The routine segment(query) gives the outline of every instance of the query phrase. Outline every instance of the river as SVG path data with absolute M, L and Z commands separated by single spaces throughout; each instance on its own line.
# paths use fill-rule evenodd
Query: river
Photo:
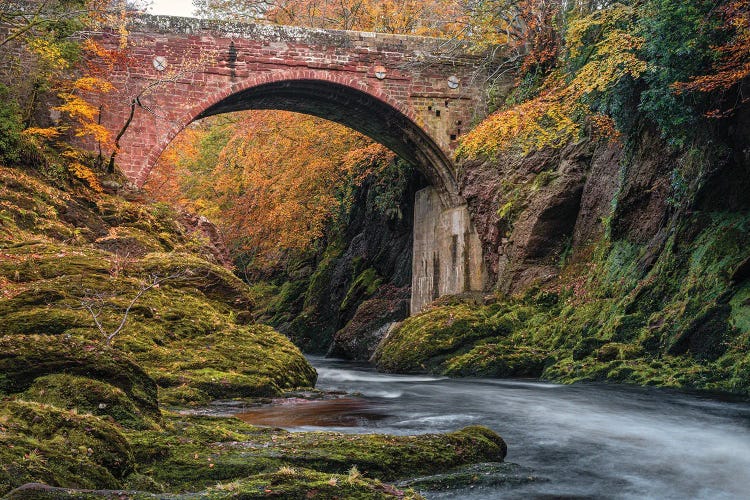
M 260 411 L 274 424 L 293 430 L 331 429 L 351 433 L 369 432 L 403 434 L 452 431 L 467 425 L 484 424 L 502 435 L 508 445 L 507 461 L 532 468 L 538 480 L 524 485 L 486 487 L 425 493 L 428 498 L 493 499 L 565 498 L 682 499 L 705 498 L 750 498 L 750 403 L 729 402 L 666 390 L 597 384 L 561 385 L 528 381 L 479 379 L 450 379 L 441 377 L 380 374 L 364 364 L 313 357 L 309 359 L 318 370 L 318 389 L 358 394 L 354 397 L 328 402 L 312 402 Z

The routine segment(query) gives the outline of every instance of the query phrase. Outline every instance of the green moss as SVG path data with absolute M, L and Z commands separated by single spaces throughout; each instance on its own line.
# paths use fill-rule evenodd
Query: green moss
M 156 494 L 133 492 L 127 494 L 128 500 L 188 500 L 198 498 L 210 500 L 265 498 L 271 497 L 300 499 L 307 498 L 347 498 L 367 500 L 374 500 L 400 498 L 407 500 L 416 500 L 424 498 L 411 490 L 402 491 L 390 485 L 352 473 L 347 475 L 325 473 L 301 468 L 282 467 L 274 471 L 215 485 L 197 493 L 179 494 Z M 123 498 L 122 491 L 81 491 L 59 488 L 52 488 L 41 485 L 30 485 L 23 489 L 16 490 L 6 497 L 9 500 L 31 500 L 58 499 L 93 500 L 107 498 Z
M 111 384 L 121 390 L 134 404 L 144 417 L 157 420 L 160 418 L 156 397 L 156 384 L 130 357 L 119 351 L 96 344 L 86 342 L 80 339 L 38 335 L 14 335 L 0 337 L 0 372 L 3 376 L 0 380 L 0 391 L 11 394 L 29 390 L 37 379 L 47 375 L 63 373 L 82 376 Z
M 14 282 L 26 282 L 63 277 L 69 278 L 91 274 L 96 275 L 108 275 L 111 265 L 104 252 L 58 244 L 40 243 L 30 243 L 3 249 L 3 257 L 0 261 L 0 275 Z
M 206 297 L 231 304 L 237 308 L 251 308 L 253 295 L 245 283 L 225 268 L 192 254 L 171 252 L 172 253 L 150 253 L 136 263 L 131 272 L 132 275 L 139 276 L 154 274 L 167 275 L 178 274 L 171 282 L 176 286 L 183 287 L 193 287 L 203 293 Z
M 480 344 L 467 353 L 453 357 L 445 366 L 444 373 L 451 376 L 460 376 L 464 375 L 507 378 L 512 377 L 540 377 L 551 358 L 550 354 L 545 350 L 522 346 L 518 347 L 507 344 Z
M 284 498 L 343 498 L 372 499 L 408 498 L 415 499 L 423 498 L 412 491 L 404 492 L 375 480 L 360 476 L 355 473 L 346 475 L 325 473 L 301 468 L 282 467 L 276 471 L 257 475 L 249 478 L 209 488 L 204 494 L 211 499 L 234 498 L 265 498 L 269 496 Z
M 169 387 L 160 387 L 158 392 L 159 402 L 160 406 L 169 406 L 178 407 L 206 405 L 213 400 L 212 396 L 201 390 L 196 387 L 191 386 L 187 384 Z
M 329 285 L 332 281 L 332 275 L 336 261 L 343 251 L 341 242 L 336 241 L 328 245 L 315 271 L 310 278 L 309 284 L 305 293 L 304 308 L 310 308 L 315 307 L 326 301 L 325 293 Z
M 109 234 L 105 237 L 96 239 L 96 247 L 120 255 L 133 259 L 152 252 L 159 252 L 172 249 L 170 245 L 165 246 L 160 241 L 160 237 L 141 229 L 130 227 L 115 227 L 110 229 Z
M 750 333 L 750 281 L 746 281 L 743 285 L 739 287 L 729 302 L 731 308 L 730 321 L 731 326 L 738 331 L 745 334 Z
M 750 394 L 746 347 L 750 339 L 750 287 L 746 271 L 750 244 L 750 215 L 745 213 L 694 213 L 679 223 L 660 247 L 641 246 L 624 240 L 604 241 L 594 249 L 584 267 L 577 263 L 564 270 L 552 293 L 532 289 L 518 298 L 502 298 L 495 306 L 465 305 L 442 305 L 403 322 L 380 347 L 376 357 L 379 368 L 388 371 L 422 371 L 471 376 L 540 376 L 559 381 L 606 380 L 647 385 L 659 385 Z
M 353 281 L 349 288 L 345 297 L 340 306 L 339 310 L 344 311 L 363 300 L 372 296 L 383 282 L 383 278 L 379 276 L 374 268 L 367 268 L 358 275 Z
M 491 307 L 479 307 L 463 304 L 435 307 L 403 321 L 377 349 L 373 358 L 378 369 L 396 372 L 441 372 L 447 360 L 471 349 L 476 342 L 497 336 L 507 335 L 513 327 L 515 319 L 512 314 L 505 315 L 497 312 Z
M 227 398 L 278 395 L 289 389 L 314 386 L 317 376 L 314 370 L 291 342 L 270 327 L 262 325 L 244 326 L 227 326 L 224 330 L 197 337 L 192 337 L 167 343 L 162 346 L 155 346 L 139 355 L 138 359 L 162 387 L 187 386 L 198 390 L 193 392 L 181 391 L 182 398 L 192 394 L 202 400 L 205 394 L 215 398 Z
M 81 413 L 85 413 L 111 419 L 123 426 L 136 429 L 144 429 L 151 428 L 155 425 L 152 420 L 144 416 L 139 408 L 133 402 L 124 391 L 108 383 L 93 379 L 65 374 L 53 374 L 37 378 L 27 390 L 16 397 L 21 399 L 55 406 L 59 408 L 70 410 L 74 409 Z
M 464 464 L 485 461 L 501 461 L 506 453 L 505 444 L 497 434 L 483 427 L 471 427 L 445 435 L 396 436 L 376 435 L 346 435 L 332 432 L 292 433 L 277 429 L 252 427 L 235 419 L 180 416 L 169 418 L 162 431 L 142 432 L 130 435 L 136 459 L 141 465 L 140 471 L 173 491 L 195 490 L 224 481 L 275 471 L 281 466 L 303 467 L 331 474 L 345 474 L 355 465 L 365 476 L 385 480 L 389 480 L 443 471 Z
M 0 495 L 27 482 L 43 482 L 50 485 L 77 488 L 119 488 L 121 479 L 133 469 L 132 453 L 128 442 L 116 427 L 98 418 L 31 402 L 5 401 L 0 404 L 0 424 L 2 428 L 0 435 Z

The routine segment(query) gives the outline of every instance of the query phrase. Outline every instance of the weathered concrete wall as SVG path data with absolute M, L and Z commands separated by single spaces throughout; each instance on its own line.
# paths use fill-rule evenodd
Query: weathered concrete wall
M 411 314 L 416 314 L 438 297 L 470 291 L 480 291 L 484 288 L 485 274 L 480 239 L 470 220 L 469 213 L 466 205 L 446 209 L 436 188 L 428 187 L 416 193 L 414 215 L 414 243 L 413 252 Z

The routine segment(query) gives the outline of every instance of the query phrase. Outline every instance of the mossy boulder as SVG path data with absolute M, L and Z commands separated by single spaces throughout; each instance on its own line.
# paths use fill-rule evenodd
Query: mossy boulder
M 157 388 L 155 383 L 140 366 L 124 353 L 105 346 L 100 342 L 88 342 L 82 339 L 44 335 L 7 335 L 0 337 L 0 391 L 10 395 L 29 390 L 38 378 L 53 374 L 62 374 L 73 375 L 101 381 L 111 385 L 122 391 L 132 403 L 142 417 L 159 421 L 160 417 L 157 401 Z
M 165 387 L 159 387 L 159 402 L 161 406 L 181 407 L 207 405 L 215 398 L 205 392 L 197 388 L 185 383 L 177 386 Z
M 501 325 L 488 321 L 491 312 L 487 308 L 477 307 L 463 303 L 459 304 L 435 307 L 415 316 L 406 319 L 384 339 L 375 352 L 373 359 L 378 369 L 387 372 L 409 373 L 420 372 L 440 372 L 446 360 L 464 351 L 471 349 L 476 341 L 497 335 L 507 333 Z
M 162 388 L 182 387 L 180 397 L 184 400 L 195 397 L 197 401 L 204 400 L 205 395 L 218 399 L 279 395 L 286 390 L 301 387 L 313 387 L 317 377 L 316 372 L 291 342 L 272 328 L 264 325 L 241 326 L 237 325 L 225 325 L 224 329 L 198 337 L 192 337 L 169 342 L 161 346 L 157 345 L 137 356 L 140 361 Z
M 44 242 L 29 240 L 2 249 L 0 261 L 0 275 L 14 282 L 24 283 L 61 277 L 71 278 L 80 276 L 84 279 L 88 275 L 109 275 L 111 264 L 107 257 L 106 253 L 92 249 L 53 242 Z
M 261 474 L 237 481 L 212 487 L 205 491 L 206 498 L 216 499 L 233 498 L 265 498 L 269 497 L 290 498 L 353 498 L 367 500 L 402 498 L 417 500 L 423 498 L 410 490 L 405 492 L 375 479 L 368 478 L 358 474 L 355 469 L 349 474 L 332 474 L 301 468 L 284 466 L 273 472 Z
M 129 272 L 133 275 L 140 276 L 157 274 L 163 276 L 175 275 L 174 279 L 170 280 L 175 287 L 197 289 L 210 299 L 217 301 L 225 302 L 233 307 L 240 309 L 248 309 L 252 307 L 254 295 L 246 284 L 226 268 L 213 263 L 200 256 L 184 252 L 150 253 L 135 264 Z
M 107 490 L 73 490 L 66 488 L 56 488 L 41 484 L 29 484 L 12 491 L 4 499 L 9 500 L 53 500 L 58 499 L 81 500 L 120 500 L 124 498 L 131 500 L 191 500 L 197 498 L 210 500 L 249 499 L 273 497 L 295 499 L 313 499 L 354 498 L 364 500 L 384 500 L 396 498 L 418 500 L 424 498 L 411 490 L 403 491 L 388 484 L 358 475 L 355 471 L 345 475 L 327 473 L 301 468 L 282 467 L 275 471 L 256 475 L 216 485 L 196 493 L 178 494 L 155 494 L 137 491 Z
M 345 435 L 334 433 L 296 433 L 283 440 L 275 451 L 282 453 L 286 461 L 320 470 L 343 473 L 353 465 L 369 476 L 387 480 L 393 480 L 452 468 L 462 464 L 490 461 L 502 461 L 507 453 L 507 446 L 500 436 L 486 427 L 472 426 L 447 434 L 428 434 L 413 436 L 363 435 Z
M 146 429 L 154 427 L 155 422 L 141 411 L 123 390 L 108 383 L 84 377 L 60 373 L 38 377 L 27 390 L 16 397 L 20 399 L 53 405 L 59 408 L 71 410 L 75 409 L 79 413 L 86 413 L 105 418 L 110 418 L 122 426 L 135 429 Z
M 111 228 L 106 236 L 99 238 L 95 241 L 95 247 L 126 258 L 133 259 L 139 258 L 151 252 L 162 252 L 172 248 L 165 248 L 155 235 L 138 228 L 118 226 Z
M 278 429 L 253 427 L 235 419 L 179 416 L 169 418 L 163 430 L 129 434 L 137 461 L 142 465 L 140 471 L 167 487 L 169 491 L 194 491 L 223 481 L 274 471 L 283 466 L 301 467 L 334 474 L 346 474 L 354 465 L 365 476 L 386 481 L 444 471 L 461 465 L 486 461 L 502 461 L 506 453 L 506 444 L 497 434 L 484 427 L 469 427 L 453 433 L 412 436 L 350 435 L 331 432 L 293 433 Z
M 443 373 L 450 376 L 477 376 L 503 378 L 540 378 L 546 365 L 554 359 L 545 349 L 525 346 L 516 346 L 509 343 L 488 343 L 477 345 L 467 353 L 453 357 L 446 365 Z
M 0 405 L 0 494 L 6 493 L 13 488 L 29 482 L 43 482 L 49 485 L 76 488 L 118 488 L 123 477 L 133 470 L 133 457 L 129 443 L 115 425 L 96 417 L 37 403 L 18 401 L 3 401 Z

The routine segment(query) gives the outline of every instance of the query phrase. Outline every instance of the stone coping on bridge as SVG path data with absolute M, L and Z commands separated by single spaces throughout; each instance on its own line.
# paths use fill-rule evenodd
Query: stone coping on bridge
M 485 53 L 476 52 L 472 50 L 471 44 L 465 41 L 412 35 L 316 28 L 225 20 L 219 20 L 161 15 L 139 14 L 129 20 L 128 27 L 129 31 L 142 33 L 198 35 L 207 34 L 227 38 L 240 38 L 271 42 L 292 42 L 297 43 L 349 47 L 369 41 L 384 43 L 398 43 L 400 50 L 408 49 L 432 57 L 446 56 L 470 59 L 481 59 L 485 57 Z

